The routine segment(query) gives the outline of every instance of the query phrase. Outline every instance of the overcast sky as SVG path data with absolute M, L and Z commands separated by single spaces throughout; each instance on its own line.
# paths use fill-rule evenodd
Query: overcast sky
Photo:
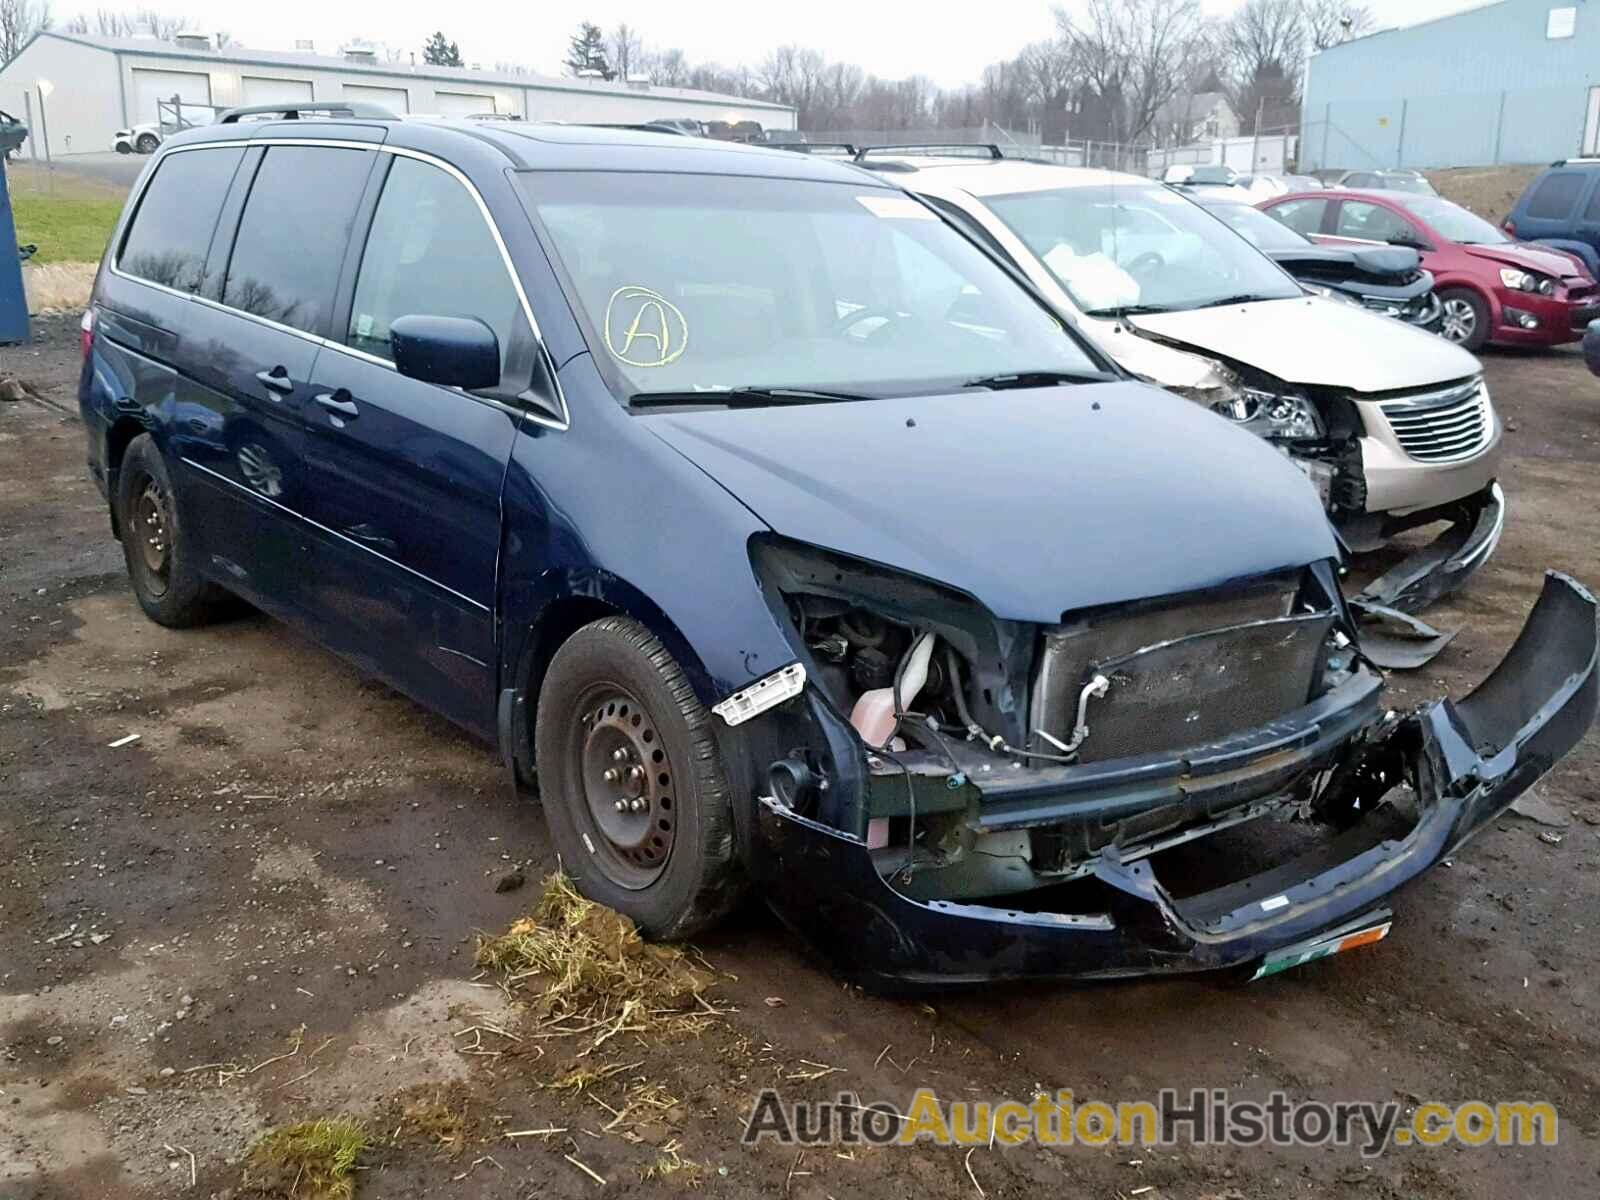
M 948 87 L 974 80 L 986 64 L 1011 56 L 1023 43 L 1049 35 L 1054 27 L 1051 0 L 994 0 L 956 5 L 946 0 L 815 0 L 781 5 L 768 0 L 673 0 L 669 3 L 634 0 L 537 0 L 522 4 L 474 0 L 447 5 L 419 0 L 352 0 L 334 5 L 325 0 L 212 0 L 188 9 L 208 32 L 227 31 L 240 43 L 260 48 L 293 49 L 296 38 L 313 39 L 318 52 L 332 52 L 348 40 L 368 39 L 419 53 L 424 38 L 438 26 L 459 44 L 465 63 L 489 68 L 498 62 L 519 62 L 541 73 L 559 74 L 570 32 L 585 19 L 609 29 L 622 20 L 640 29 L 648 46 L 681 48 L 691 60 L 756 63 L 774 45 L 790 42 L 817 47 L 830 57 L 856 62 L 875 74 L 891 78 L 921 73 Z M 1408 24 L 1478 5 L 1484 0 L 1366 0 L 1382 26 Z M 1239 0 L 1201 0 L 1208 12 L 1224 14 Z M 69 0 L 55 0 L 54 11 L 61 20 L 78 11 Z M 163 10 L 186 11 L 182 0 L 156 5 Z M 101 0 L 86 0 L 82 7 L 92 10 Z

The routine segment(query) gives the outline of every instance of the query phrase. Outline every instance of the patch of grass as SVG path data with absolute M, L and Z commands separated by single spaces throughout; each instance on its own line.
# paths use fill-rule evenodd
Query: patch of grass
M 352 1200 L 355 1189 L 355 1165 L 369 1142 L 364 1126 L 351 1118 L 338 1117 L 298 1123 L 263 1135 L 249 1150 L 245 1175 L 245 1195 L 274 1200 Z
M 97 268 L 93 263 L 61 263 L 37 265 L 31 261 L 23 264 L 22 272 L 24 287 L 30 315 L 64 312 L 80 312 L 88 305 Z
M 36 244 L 37 250 L 30 262 L 39 264 L 99 262 L 124 204 L 121 196 L 64 185 L 55 191 L 19 188 L 11 195 L 18 244 Z
M 565 875 L 556 872 L 547 879 L 534 916 L 517 920 L 503 936 L 479 938 L 477 963 L 501 972 L 508 990 L 535 978 L 543 982 L 537 1001 L 546 1024 L 563 1033 L 592 1035 L 597 1046 L 618 1033 L 693 1027 L 718 1012 L 701 994 L 714 983 L 714 974 L 695 964 L 681 948 L 646 943 L 628 918 L 582 897 Z

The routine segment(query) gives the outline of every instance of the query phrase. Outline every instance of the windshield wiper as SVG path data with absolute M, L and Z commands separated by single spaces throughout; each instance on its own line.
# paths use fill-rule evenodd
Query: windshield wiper
M 1119 318 L 1131 315 L 1145 315 L 1167 313 L 1174 311 L 1170 306 L 1154 304 L 1128 304 L 1130 305 L 1112 306 L 1085 310 L 1085 315 L 1100 318 L 1104 317 Z
M 760 407 L 772 405 L 862 401 L 878 398 L 866 394 L 790 387 L 740 387 L 699 391 L 666 391 L 638 393 L 629 398 L 629 407 L 636 408 L 687 406 Z
M 962 383 L 963 388 L 987 388 L 993 390 L 1001 390 L 1053 386 L 1067 384 L 1081 384 L 1111 382 L 1116 378 L 1109 374 L 1089 371 L 1075 372 L 1052 370 L 1036 370 L 980 377 Z
M 1276 299 L 1279 297 L 1264 296 L 1254 293 L 1242 293 L 1208 301 L 1193 306 L 1197 309 L 1217 307 Z

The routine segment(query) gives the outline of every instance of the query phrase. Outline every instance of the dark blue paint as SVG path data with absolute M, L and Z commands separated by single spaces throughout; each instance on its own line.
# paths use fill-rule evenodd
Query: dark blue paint
M 195 558 L 205 572 L 484 738 L 502 737 L 507 759 L 525 758 L 528 717 L 553 630 L 607 611 L 632 615 L 661 638 L 707 706 L 796 659 L 796 650 L 757 583 L 749 541 L 770 531 L 957 588 L 1001 621 L 1056 622 L 1066 611 L 1200 589 L 1337 557 L 1334 539 L 1311 487 L 1281 454 L 1193 405 L 1130 382 L 748 410 L 628 412 L 608 389 L 534 232 L 508 169 L 674 170 L 839 180 L 884 189 L 881 178 L 824 159 L 625 131 L 325 121 L 213 127 L 172 138 L 157 159 L 203 141 L 247 145 L 254 137 L 345 138 L 433 153 L 470 178 L 493 214 L 540 326 L 542 347 L 525 327 L 513 334 L 507 365 L 547 353 L 526 394 L 474 394 L 440 386 L 439 358 L 469 352 L 439 324 L 414 331 L 433 365 L 403 374 L 385 361 L 218 307 L 230 248 L 261 148 L 248 148 L 213 232 L 199 295 L 188 296 L 103 271 L 95 292 L 96 337 L 80 388 L 92 473 L 114 495 L 118 451 L 148 429 L 172 468 Z M 892 944 L 883 979 L 1216 965 L 1231 957 L 1178 934 L 1137 867 L 1101 872 L 1127 898 L 1111 940 L 1044 916 L 1024 920 L 916 904 L 889 890 L 848 835 L 748 803 L 736 814 L 742 843 L 790 922 L 869 956 Z M 1571 743 L 1559 744 L 1594 707 L 1591 602 L 1588 670 L 1579 693 L 1525 732 L 1540 756 L 1497 765 L 1522 786 Z M 815 692 L 807 701 L 835 756 L 837 791 L 861 792 L 860 748 Z M 383 172 L 374 171 L 361 201 L 327 328 L 346 329 L 360 248 Z M 1284 748 L 1240 744 L 1225 747 L 1245 773 L 1281 768 Z M 1340 737 L 1356 700 L 1294 744 Z M 729 769 L 742 780 L 766 764 L 735 761 Z M 1253 937 L 1229 945 L 1255 955 L 1268 940 Z M 1308 918 L 1283 926 L 1298 937 L 1315 922 Z

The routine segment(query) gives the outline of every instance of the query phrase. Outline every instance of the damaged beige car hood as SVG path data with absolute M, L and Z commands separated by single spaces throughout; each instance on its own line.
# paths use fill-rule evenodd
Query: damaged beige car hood
M 1368 394 L 1423 387 L 1477 375 L 1482 368 L 1474 356 L 1444 339 L 1350 305 L 1314 296 L 1128 317 L 1137 330 L 1171 344 L 1241 363 L 1288 383 L 1341 388 Z

